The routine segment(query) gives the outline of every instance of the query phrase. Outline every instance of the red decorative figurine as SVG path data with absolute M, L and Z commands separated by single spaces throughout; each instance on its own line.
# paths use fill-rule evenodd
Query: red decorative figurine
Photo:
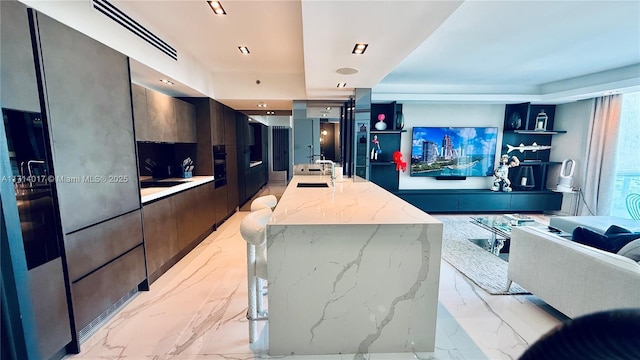
M 401 171 L 405 172 L 407 167 L 407 163 L 403 160 L 403 156 L 401 152 L 396 150 L 393 154 L 393 160 L 396 165 L 396 171 L 403 170 Z

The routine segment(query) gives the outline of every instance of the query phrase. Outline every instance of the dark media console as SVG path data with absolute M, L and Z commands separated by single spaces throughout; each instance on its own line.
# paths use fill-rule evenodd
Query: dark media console
M 545 190 L 541 191 L 528 191 L 494 192 L 484 189 L 462 189 L 440 190 L 397 190 L 392 193 L 428 213 L 441 213 L 458 212 L 462 213 L 489 212 L 536 212 L 560 210 L 562 203 L 562 193 Z

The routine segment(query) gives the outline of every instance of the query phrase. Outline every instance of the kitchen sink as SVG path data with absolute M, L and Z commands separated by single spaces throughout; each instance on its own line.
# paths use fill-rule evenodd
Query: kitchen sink
M 297 184 L 297 187 L 312 188 L 328 188 L 329 186 L 326 182 L 324 183 L 307 183 L 301 182 Z
M 192 181 L 190 180 L 183 180 L 163 181 L 160 180 L 156 181 L 141 181 L 140 184 L 141 189 L 142 188 L 159 187 L 170 187 L 186 183 Z

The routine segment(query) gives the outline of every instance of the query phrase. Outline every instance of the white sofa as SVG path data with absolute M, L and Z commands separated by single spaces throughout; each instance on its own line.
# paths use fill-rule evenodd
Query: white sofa
M 592 248 L 554 235 L 543 229 L 528 227 L 514 227 L 512 231 L 509 258 L 507 288 L 515 282 L 561 312 L 571 318 L 599 311 L 621 308 L 640 308 L 640 264 L 626 257 Z

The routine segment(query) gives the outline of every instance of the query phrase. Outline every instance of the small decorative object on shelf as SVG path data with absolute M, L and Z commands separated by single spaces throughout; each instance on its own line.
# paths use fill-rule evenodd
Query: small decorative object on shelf
M 375 125 L 375 128 L 378 130 L 382 131 L 387 129 L 387 125 L 384 121 L 385 119 L 385 115 L 381 113 L 377 117 L 378 121 Z
M 517 177 L 519 180 L 519 184 L 515 184 L 515 188 L 519 190 L 531 190 L 535 188 L 535 182 L 534 177 L 533 170 L 531 166 L 521 166 Z
M 546 114 L 544 109 L 542 109 L 537 115 L 535 121 L 535 129 L 533 130 L 540 131 L 546 131 L 548 118 L 547 114 Z
M 367 141 L 365 136 L 363 134 L 359 139 L 359 143 L 366 143 Z
M 501 191 L 508 192 L 512 191 L 511 186 L 511 182 L 508 177 L 510 167 L 514 167 L 519 166 L 520 160 L 515 156 L 510 157 L 506 154 L 501 156 L 500 164 L 494 171 L 494 177 L 495 177 L 493 185 L 490 190 L 493 191 Z
M 401 152 L 396 150 L 393 154 L 393 160 L 396 165 L 396 171 L 398 171 L 402 170 L 402 172 L 405 172 L 407 167 L 407 163 L 403 160 L 403 156 Z
M 508 122 L 508 128 L 513 130 L 517 129 L 521 129 L 522 123 L 522 119 L 520 113 L 516 111 L 514 111 L 511 115 Z
M 404 126 L 404 120 L 402 111 L 398 111 L 397 113 L 396 111 L 396 121 L 395 128 L 398 130 L 402 130 Z
M 372 142 L 373 144 L 371 151 L 370 158 L 373 161 L 377 161 L 378 159 L 378 153 L 379 155 L 382 151 L 381 150 L 379 141 L 377 135 L 374 135 Z
M 556 191 L 563 192 L 573 192 L 573 176 L 575 165 L 575 161 L 572 159 L 564 159 L 562 163 L 561 169 L 557 181 Z
M 535 142 L 533 142 L 532 145 L 525 145 L 522 143 L 518 146 L 514 146 L 507 144 L 507 153 L 509 153 L 513 151 L 514 150 L 518 150 L 522 153 L 525 151 L 532 151 L 534 152 L 542 150 L 546 150 L 551 149 L 551 145 L 539 145 Z
M 359 131 L 362 132 L 366 132 L 367 130 L 365 123 L 364 125 L 363 123 L 360 127 Z

